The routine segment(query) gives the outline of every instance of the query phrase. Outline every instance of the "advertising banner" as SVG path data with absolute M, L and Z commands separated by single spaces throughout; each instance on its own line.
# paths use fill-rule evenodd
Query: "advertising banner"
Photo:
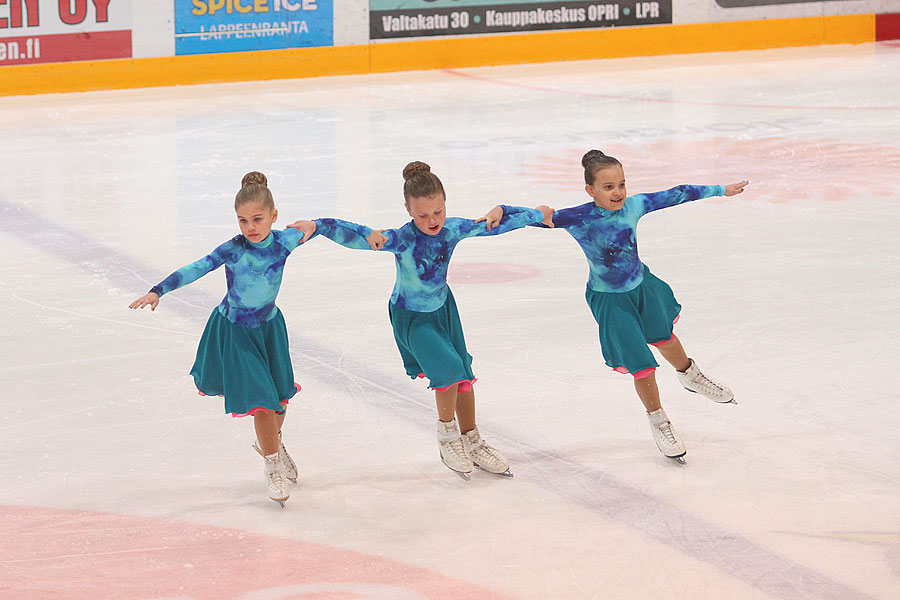
M 838 1 L 836 0 L 716 0 L 716 3 L 720 6 L 724 8 L 777 5 L 814 2 L 825 1 Z
M 215 53 L 324 46 L 333 45 L 333 0 L 175 0 L 175 55 Z
M 533 0 L 370 0 L 370 39 L 522 32 L 552 30 L 627 26 L 672 23 L 672 0 L 646 1 L 629 0 L 609 2 L 575 0 L 571 1 L 537 2 Z
M 0 0 L 0 66 L 120 58 L 130 58 L 132 54 L 131 10 L 132 0 Z

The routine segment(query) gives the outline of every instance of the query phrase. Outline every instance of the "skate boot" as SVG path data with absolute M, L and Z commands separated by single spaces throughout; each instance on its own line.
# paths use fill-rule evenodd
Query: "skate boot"
M 690 366 L 685 372 L 676 371 L 677 376 L 682 386 L 690 392 L 698 393 L 718 403 L 735 403 L 733 392 L 725 385 L 718 381 L 703 374 L 692 358 Z
M 647 413 L 653 437 L 660 451 L 668 458 L 675 460 L 681 464 L 685 463 L 684 458 L 686 451 L 685 445 L 679 440 L 663 408 L 661 408 L 653 412 Z
M 293 483 L 297 485 L 298 477 L 298 469 L 295 463 L 287 451 L 282 441 L 282 434 L 280 431 L 278 436 L 279 444 L 279 448 L 278 452 L 279 458 L 284 466 L 285 477 Z
M 442 462 L 467 482 L 470 478 L 470 474 L 473 468 L 473 463 L 466 451 L 455 419 L 450 422 L 437 421 L 437 438 Z
M 265 474 L 270 498 L 274 501 L 278 503 L 284 508 L 286 502 L 290 496 L 287 481 L 284 475 L 284 467 L 279 458 L 278 452 L 264 456 L 265 464 Z
M 485 443 L 476 427 L 462 436 L 466 451 L 471 458 L 474 465 L 490 473 L 513 477 L 509 470 L 509 464 L 507 460 L 499 451 Z
M 282 433 L 279 432 L 278 437 L 279 445 L 278 454 L 281 461 L 284 466 L 285 477 L 293 483 L 297 485 L 298 475 L 298 470 L 296 465 L 291 457 L 288 453 L 282 441 Z M 262 450 L 258 446 L 257 442 L 254 442 L 253 447 L 261 456 L 265 457 Z

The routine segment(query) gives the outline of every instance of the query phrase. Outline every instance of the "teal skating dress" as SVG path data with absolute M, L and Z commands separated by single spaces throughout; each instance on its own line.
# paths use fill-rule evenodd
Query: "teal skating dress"
M 281 231 L 273 230 L 265 240 L 254 243 L 239 235 L 221 245 L 203 258 L 177 270 L 150 290 L 160 296 L 193 282 L 223 265 L 226 273 L 227 291 L 221 303 L 212 311 L 199 344 L 195 362 L 190 372 L 200 393 L 209 396 L 224 396 L 225 411 L 236 417 L 252 415 L 259 411 L 283 412 L 284 407 L 300 388 L 294 381 L 285 322 L 275 302 L 281 284 L 285 260 L 299 244 L 304 234 L 294 228 Z
M 429 378 L 429 388 L 441 390 L 459 383 L 458 391 L 470 391 L 475 378 L 471 365 L 473 360 L 467 350 L 457 307 L 446 280 L 450 259 L 457 244 L 466 238 L 497 235 L 543 221 L 544 217 L 540 210 L 511 206 L 503 206 L 504 215 L 499 225 L 488 231 L 485 223 L 467 219 L 448 217 L 442 229 L 435 235 L 425 234 L 411 221 L 402 227 L 383 231 L 388 238 L 383 250 L 395 254 L 396 280 L 388 307 L 395 340 L 407 374 L 412 378 Z M 348 248 L 369 249 L 359 225 L 333 219 L 318 219 L 316 232 Z
M 725 195 L 724 186 L 703 186 L 683 185 L 664 191 L 627 197 L 619 211 L 609 211 L 599 207 L 592 201 L 579 206 L 555 211 L 553 220 L 556 228 L 565 230 L 573 236 L 583 250 L 589 265 L 589 276 L 585 297 L 598 324 L 601 347 L 606 364 L 618 372 L 633 374 L 637 378 L 649 375 L 659 365 L 647 345 L 658 345 L 670 341 L 681 308 L 668 284 L 654 276 L 638 257 L 636 229 L 639 219 L 650 212 L 704 198 Z

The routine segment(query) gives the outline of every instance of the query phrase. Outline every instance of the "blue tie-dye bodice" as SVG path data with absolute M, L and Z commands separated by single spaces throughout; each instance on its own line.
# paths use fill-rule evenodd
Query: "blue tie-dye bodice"
M 396 279 L 390 302 L 398 307 L 417 312 L 431 312 L 440 308 L 446 300 L 448 291 L 446 280 L 450 258 L 457 244 L 462 240 L 471 237 L 497 235 L 543 221 L 543 215 L 540 210 L 511 206 L 503 206 L 504 215 L 499 225 L 488 231 L 484 222 L 477 223 L 473 220 L 451 217 L 447 218 L 441 231 L 435 235 L 424 234 L 412 221 L 400 228 L 384 230 L 384 235 L 389 237 L 382 250 L 395 254 Z M 362 235 L 355 230 L 359 225 L 331 219 L 317 220 L 317 232 L 347 247 L 363 249 L 369 247 Z M 326 221 L 326 228 L 320 228 L 320 223 Z
M 160 296 L 193 282 L 225 264 L 227 292 L 218 309 L 230 322 L 247 327 L 256 327 L 274 316 L 277 310 L 275 302 L 282 280 L 283 271 L 286 259 L 298 245 L 303 236 L 302 232 L 295 229 L 274 231 L 260 243 L 254 243 L 239 235 L 221 245 L 203 258 L 177 270 L 150 290 Z
M 622 210 L 610 211 L 601 208 L 592 201 L 582 205 L 556 211 L 553 218 L 555 226 L 566 230 L 574 237 L 586 255 L 590 269 L 588 285 L 592 290 L 599 292 L 628 292 L 643 281 L 644 267 L 639 257 L 635 231 L 639 219 L 644 215 L 653 211 L 704 198 L 724 195 L 724 186 L 704 186 L 682 185 L 671 189 L 655 193 L 630 196 L 625 199 Z

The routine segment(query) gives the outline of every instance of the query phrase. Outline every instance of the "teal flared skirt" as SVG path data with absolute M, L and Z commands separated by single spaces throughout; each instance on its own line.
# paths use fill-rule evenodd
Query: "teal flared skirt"
M 472 357 L 467 351 L 463 331 L 456 304 L 452 294 L 448 291 L 447 301 L 435 311 L 427 312 L 411 311 L 389 303 L 389 313 L 395 340 L 407 374 L 412 378 L 428 377 L 430 388 L 444 388 L 459 382 L 473 382 L 475 378 L 471 367 Z
M 274 316 L 257 327 L 245 327 L 231 322 L 216 308 L 209 318 L 199 344 L 195 361 L 190 372 L 201 395 L 224 397 L 225 412 L 237 417 L 252 415 L 259 411 L 283 412 L 284 407 L 300 388 L 295 382 L 291 363 L 286 325 L 279 309 Z
M 674 326 L 682 307 L 677 301 L 669 285 L 651 273 L 645 266 L 644 278 L 638 286 L 627 292 L 597 292 L 588 287 L 585 296 L 598 325 L 601 348 L 606 364 L 617 371 L 640 377 L 659 366 L 648 346 L 667 342 L 672 338 Z

